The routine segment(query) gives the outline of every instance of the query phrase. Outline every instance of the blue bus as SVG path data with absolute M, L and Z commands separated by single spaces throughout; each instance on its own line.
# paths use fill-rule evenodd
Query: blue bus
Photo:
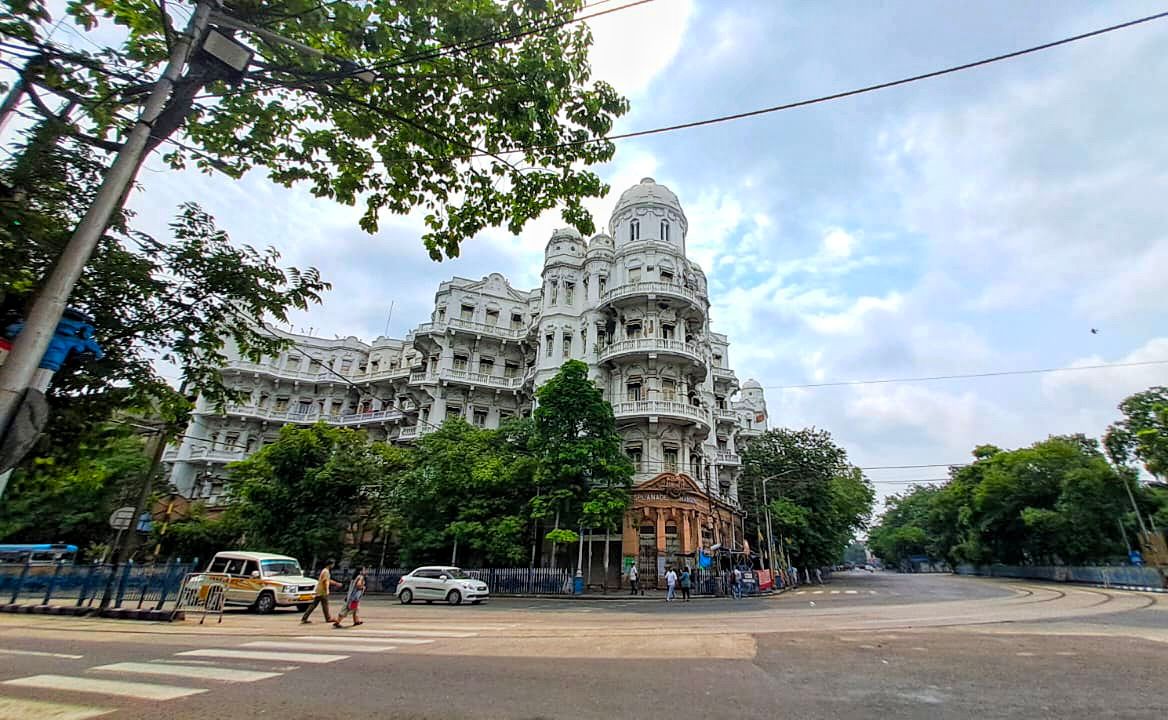
M 0 565 L 18 564 L 49 565 L 61 561 L 71 564 L 75 561 L 78 549 L 76 545 L 66 544 L 0 544 Z

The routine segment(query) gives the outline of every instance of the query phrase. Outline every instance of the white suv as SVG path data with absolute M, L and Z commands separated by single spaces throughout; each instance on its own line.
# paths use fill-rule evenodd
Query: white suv
M 409 604 L 416 599 L 431 603 L 437 600 L 443 600 L 452 605 L 457 605 L 466 600 L 473 604 L 477 604 L 489 598 L 488 586 L 483 582 L 471 577 L 457 567 L 443 566 L 426 566 L 419 568 L 400 578 L 396 591 L 396 595 L 402 604 Z

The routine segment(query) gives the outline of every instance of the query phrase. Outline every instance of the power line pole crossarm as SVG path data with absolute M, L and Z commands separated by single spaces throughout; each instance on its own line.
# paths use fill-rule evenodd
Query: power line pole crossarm
M 195 47 L 208 28 L 213 2 L 206 0 L 198 3 L 185 32 L 174 44 L 166 67 L 150 93 L 138 120 L 103 180 L 94 201 L 72 236 L 33 305 L 22 332 L 15 339 L 11 352 L 0 370 L 0 438 L 6 432 L 47 349 L 75 286 L 114 213 L 122 203 L 143 162 L 145 149 L 150 139 L 153 124 L 163 110 Z

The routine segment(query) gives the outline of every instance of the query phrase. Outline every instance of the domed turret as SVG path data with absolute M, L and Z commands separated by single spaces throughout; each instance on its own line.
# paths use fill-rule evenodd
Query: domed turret
M 609 230 L 618 247 L 631 242 L 650 240 L 678 245 L 684 255 L 684 239 L 688 229 L 688 223 L 677 196 L 667 187 L 657 184 L 653 178 L 646 177 L 639 183 L 623 192 L 616 204 L 610 219 Z
M 742 386 L 742 390 L 749 390 L 754 389 L 761 390 L 762 388 L 761 384 L 755 379 L 752 378 L 745 381 Z
M 681 205 L 676 195 L 668 187 L 657 184 L 653 178 L 647 177 L 622 193 L 613 211 L 613 217 L 628 207 L 640 205 L 661 205 L 668 206 L 684 216 Z

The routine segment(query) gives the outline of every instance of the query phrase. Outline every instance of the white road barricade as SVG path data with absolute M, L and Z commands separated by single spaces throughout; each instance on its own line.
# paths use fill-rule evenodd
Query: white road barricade
M 226 593 L 229 576 L 224 574 L 200 573 L 188 573 L 183 580 L 174 612 L 202 612 L 199 624 L 203 624 L 208 614 L 218 615 L 218 622 L 221 623 L 226 599 Z

